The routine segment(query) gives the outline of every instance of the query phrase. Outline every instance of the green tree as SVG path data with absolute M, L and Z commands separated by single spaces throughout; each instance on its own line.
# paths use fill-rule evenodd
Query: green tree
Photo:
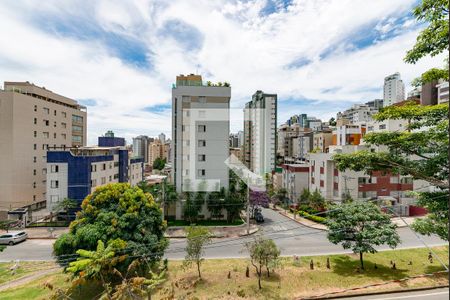
M 221 214 L 224 207 L 224 202 L 225 196 L 223 192 L 211 192 L 207 194 L 207 208 L 211 215 L 212 220 L 213 219 L 220 219 Z
M 182 266 L 189 267 L 194 263 L 196 264 L 199 278 L 201 278 L 201 263 L 203 260 L 204 251 L 204 247 L 211 242 L 211 236 L 210 232 L 207 228 L 200 226 L 191 226 L 186 229 L 187 233 L 186 240 L 187 238 L 187 244 L 185 249 L 186 253 L 185 259 Z
M 110 240 L 106 248 L 104 244 L 101 240 L 98 241 L 96 250 L 92 251 L 80 249 L 76 252 L 79 256 L 76 261 L 70 262 L 69 266 L 65 270 L 73 274 L 76 279 L 73 286 L 82 285 L 89 280 L 100 281 L 109 299 L 110 297 L 110 285 L 115 275 L 114 268 L 119 262 L 125 259 L 126 255 L 116 255 L 117 252 L 125 248 L 126 244 L 123 240 L 117 239 L 115 240 Z
M 288 204 L 286 203 L 287 199 L 287 190 L 284 188 L 279 188 L 275 193 L 275 200 L 279 203 Z
M 448 221 L 448 191 L 437 191 L 439 192 L 427 193 L 419 193 L 418 200 L 417 204 L 427 209 L 428 213 L 427 217 L 418 219 L 412 224 L 412 228 L 416 231 L 424 235 L 428 235 L 437 234 L 441 238 L 448 241 L 449 224 Z
M 336 119 L 333 117 L 332 116 L 329 120 L 329 125 L 332 126 L 336 126 Z
M 318 211 L 323 211 L 325 208 L 326 203 L 325 199 L 321 194 L 317 188 L 310 196 L 309 199 L 309 206 L 314 209 Z
M 160 261 L 169 242 L 164 236 L 166 225 L 162 220 L 161 210 L 150 194 L 143 192 L 139 187 L 132 187 L 126 183 L 116 183 L 99 187 L 91 194 L 86 197 L 81 206 L 81 210 L 77 215 L 76 220 L 71 223 L 69 232 L 60 236 L 54 244 L 54 254 L 57 256 L 75 254 L 78 249 L 92 251 L 96 249 L 99 240 L 106 244 L 111 240 L 120 239 L 124 241 L 131 255 L 136 256 L 153 253 L 151 260 L 155 262 Z M 125 260 L 121 266 L 121 271 L 127 268 L 131 261 Z M 143 264 L 142 272 L 148 272 Z
M 230 190 L 226 192 L 225 197 L 224 209 L 226 210 L 227 214 L 227 221 L 228 223 L 232 223 L 240 218 L 240 213 L 246 206 L 246 199 L 242 194 L 235 190 L 233 192 Z
M 263 268 L 266 268 L 268 276 L 270 276 L 269 268 L 273 269 L 277 264 L 280 255 L 280 251 L 276 245 L 271 239 L 267 239 L 259 235 L 251 241 L 245 243 L 245 248 L 249 253 L 251 260 L 251 264 L 255 269 L 257 274 L 258 280 L 258 286 L 260 290 L 262 288 L 261 284 L 261 280 Z
M 393 120 L 406 120 L 408 124 L 405 131 L 369 133 L 365 135 L 364 140 L 368 147 L 383 147 L 387 151 L 372 152 L 368 150 L 360 151 L 350 154 L 336 154 L 334 159 L 339 170 L 351 169 L 355 171 L 364 171 L 368 173 L 375 171 L 388 171 L 396 174 L 409 175 L 414 179 L 420 179 L 426 181 L 432 186 L 437 187 L 440 191 L 431 193 L 423 192 L 419 194 L 419 204 L 430 209 L 429 221 L 417 221 L 422 223 L 415 228 L 425 230 L 424 224 L 436 226 L 427 226 L 428 229 L 440 229 L 436 233 L 443 237 L 442 230 L 446 231 L 448 241 L 448 202 L 449 170 L 448 149 L 449 145 L 448 134 L 448 105 L 444 104 L 429 106 L 422 106 L 411 102 L 401 106 L 389 106 L 373 117 L 376 121 Z M 447 198 L 441 194 L 446 194 Z
M 53 213 L 65 212 L 67 218 L 69 217 L 68 214 L 70 211 L 78 207 L 79 205 L 77 201 L 69 198 L 64 198 L 64 199 L 60 201 L 54 206 L 53 207 L 51 214 L 51 221 L 53 221 Z
M 161 158 L 159 157 L 155 159 L 153 163 L 153 169 L 160 170 L 164 169 L 166 163 L 166 159 L 165 158 Z
M 8 234 L 9 231 L 17 221 L 9 220 L 2 220 L 4 221 L 0 221 L 0 228 L 1 230 L 5 230 Z
M 299 198 L 299 199 L 300 204 L 305 204 L 309 203 L 309 200 L 311 196 L 311 194 L 309 190 L 310 189 L 304 188 Z
M 445 51 L 449 53 L 449 24 L 448 20 L 449 12 L 449 0 L 422 0 L 422 2 L 413 9 L 413 14 L 417 21 L 426 23 L 427 27 L 421 31 L 412 49 L 408 51 L 404 59 L 408 63 L 415 63 L 420 59 L 428 55 L 435 56 Z
M 330 211 L 327 218 L 328 234 L 329 241 L 335 244 L 342 243 L 343 249 L 350 249 L 355 253 L 359 253 L 361 269 L 364 270 L 363 253 L 377 253 L 374 247 L 386 244 L 391 248 L 395 248 L 400 241 L 399 235 L 396 231 L 396 225 L 392 223 L 389 216 L 381 212 L 379 208 L 374 204 L 370 202 L 362 202 L 357 201 L 350 203 L 341 205 Z

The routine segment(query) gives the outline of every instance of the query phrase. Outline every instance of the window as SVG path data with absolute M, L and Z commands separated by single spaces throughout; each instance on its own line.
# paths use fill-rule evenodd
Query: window
M 43 120 L 45 126 L 49 126 L 49 120 Z
M 51 188 L 58 188 L 59 186 L 59 181 L 57 180 L 51 180 Z
M 206 174 L 206 170 L 204 169 L 199 169 L 198 172 L 198 176 L 205 176 Z
M 97 170 L 97 166 L 94 164 L 92 164 L 91 167 L 91 172 L 96 172 Z
M 184 171 L 186 172 L 184 172 L 186 177 L 187 176 L 189 175 L 189 169 L 185 169 Z
M 102 166 L 102 170 L 106 170 L 106 163 L 103 163 Z
M 83 137 L 79 136 L 72 136 L 72 142 L 81 143 L 81 138 Z
M 102 177 L 101 180 L 101 184 L 106 184 L 106 177 Z
M 64 123 L 61 123 L 62 128 L 66 128 L 67 126 L 67 124 L 63 122 Z
M 109 169 L 112 169 L 113 164 L 110 162 L 109 165 Z
M 50 112 L 49 108 L 44 107 L 43 109 L 46 114 L 49 114 Z
M 112 180 L 112 176 L 110 174 L 109 178 L 109 182 L 113 181 Z
M 199 99 L 199 103 L 206 103 L 206 97 L 204 96 L 199 96 L 198 101 Z
M 386 124 L 382 124 L 380 125 L 379 126 L 380 131 L 381 130 L 386 129 Z
M 83 123 L 83 117 L 81 116 L 76 115 L 72 115 L 72 121 L 76 123 Z
M 189 102 L 190 101 L 190 97 L 188 96 L 182 96 L 182 102 Z
M 95 187 L 96 185 L 96 179 L 92 179 L 94 180 L 91 180 L 91 187 Z
M 37 105 L 34 105 L 34 111 L 37 112 Z
M 45 138 L 49 138 L 49 132 L 43 132 L 43 137 Z
M 206 161 L 206 156 L 207 155 L 201 154 L 199 155 L 198 156 L 198 161 L 202 162 Z
M 54 135 L 53 135 L 56 140 L 57 135 L 55 132 Z
M 81 126 L 73 125 L 72 126 L 72 131 L 77 132 L 82 132 L 83 128 Z
M 206 140 L 198 140 L 198 147 L 205 147 L 206 145 Z
M 51 203 L 55 203 L 59 202 L 59 196 L 57 195 L 51 195 L 50 199 L 51 201 Z
M 57 111 L 55 109 L 54 111 L 54 116 L 58 115 L 57 114 Z
M 198 125 L 198 132 L 206 132 L 206 125 Z
M 390 177 L 390 183 L 393 184 L 398 184 L 399 183 L 399 179 L 396 175 L 395 177 Z
M 404 177 L 402 178 L 401 179 L 401 183 L 404 184 L 413 184 L 413 178 L 411 177 Z
M 64 118 L 68 117 L 67 116 L 67 113 L 65 112 L 63 112 L 61 113 Z
M 37 124 L 37 118 L 34 118 L 34 124 Z
M 57 122 L 55 120 L 54 122 L 54 126 L 56 129 L 57 125 Z
M 48 144 L 43 144 L 42 146 L 42 150 L 48 150 Z
M 51 173 L 58 173 L 59 171 L 59 166 L 57 165 L 51 165 Z
M 67 138 L 66 134 L 62 134 L 62 138 L 65 140 Z
M 119 174 L 114 174 L 114 179 L 118 179 L 119 178 Z
M 33 162 L 36 163 L 37 161 L 37 159 L 35 155 L 33 158 Z
M 33 175 L 36 175 L 37 171 L 36 173 L 36 169 L 33 170 Z
M 34 131 L 34 137 L 37 137 L 37 131 Z

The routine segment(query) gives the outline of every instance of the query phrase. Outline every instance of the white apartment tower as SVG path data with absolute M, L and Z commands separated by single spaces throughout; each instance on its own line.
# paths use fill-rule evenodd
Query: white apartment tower
M 405 86 L 403 82 L 400 77 L 400 73 L 396 72 L 396 73 L 388 76 L 384 78 L 384 83 L 383 94 L 384 92 L 383 101 L 383 108 L 405 100 Z
M 229 104 L 231 96 L 231 88 L 227 86 L 203 85 L 201 75 L 177 75 L 176 82 L 172 89 L 172 149 L 171 154 L 173 170 L 171 174 L 173 183 L 176 187 L 177 192 L 197 190 L 217 190 L 223 187 L 228 189 L 229 170 L 225 162 L 229 156 Z
M 32 209 L 45 206 L 46 194 L 47 149 L 78 147 L 86 145 L 86 108 L 80 105 L 76 101 L 52 92 L 44 87 L 39 87 L 27 82 L 4 82 L 4 90 L 0 90 L 0 203 L 1 209 L 13 209 L 27 206 Z
M 276 156 L 277 106 L 277 95 L 264 93 L 258 90 L 252 97 L 252 100 L 246 104 L 244 111 L 244 164 L 253 172 L 261 176 L 275 169 Z

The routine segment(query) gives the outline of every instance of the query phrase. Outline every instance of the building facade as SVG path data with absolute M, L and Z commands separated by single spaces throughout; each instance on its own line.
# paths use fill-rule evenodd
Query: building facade
M 449 102 L 449 82 L 447 81 L 448 82 L 444 82 L 437 85 L 437 90 L 438 104 L 447 103 Z
M 145 163 L 149 163 L 148 159 L 149 157 L 148 153 L 149 145 L 154 139 L 144 135 L 139 135 L 141 136 L 134 137 L 133 140 L 133 155 L 137 157 L 141 157 L 143 158 Z
M 259 175 L 263 175 L 267 173 L 271 173 L 275 168 L 277 143 L 277 94 L 267 94 L 261 91 L 257 91 L 252 97 L 252 100 L 245 105 L 244 114 L 244 143 L 243 147 L 244 157 L 244 164 L 253 172 Z
M 131 152 L 125 146 L 124 139 L 119 138 L 99 138 L 99 146 L 73 148 L 65 150 L 49 150 L 47 154 L 47 182 L 46 186 L 47 196 L 47 207 L 50 211 L 57 203 L 65 198 L 75 200 L 80 204 L 86 196 L 94 192 L 96 188 L 107 184 L 121 182 L 127 182 L 134 186 L 143 180 L 143 159 L 140 157 L 134 158 L 130 157 Z M 116 146 L 110 146 L 112 139 L 116 139 L 113 144 Z
M 309 177 L 310 168 L 309 164 L 305 163 L 306 164 L 285 164 L 281 165 L 282 170 L 282 174 L 281 187 L 286 190 L 286 197 L 292 202 L 290 203 L 295 203 L 299 198 L 304 189 L 309 189 Z
M 176 187 L 177 192 L 199 189 L 217 190 L 223 187 L 228 189 L 229 177 L 229 171 L 225 161 L 229 156 L 229 104 L 231 96 L 231 88 L 227 86 L 204 86 L 201 75 L 177 75 L 176 84 L 172 89 L 172 134 L 171 157 L 173 171 L 171 175 L 172 182 Z
M 383 108 L 405 100 L 405 87 L 403 82 L 401 79 L 400 74 L 398 72 L 388 76 L 384 78 L 383 99 Z
M 80 105 L 74 100 L 55 93 L 43 87 L 39 87 L 28 82 L 4 82 L 4 90 L 0 90 L 0 166 L 0 204 L 3 208 L 12 209 L 26 206 L 39 207 L 45 206 L 46 200 L 47 149 L 57 147 L 68 148 L 85 146 L 87 137 L 86 132 L 87 117 L 86 108 Z

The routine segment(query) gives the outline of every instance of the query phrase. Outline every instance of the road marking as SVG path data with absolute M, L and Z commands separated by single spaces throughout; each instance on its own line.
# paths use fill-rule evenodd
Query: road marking
M 449 291 L 446 291 L 442 292 L 432 293 L 426 294 L 412 295 L 408 295 L 396 297 L 382 298 L 375 298 L 378 300 L 386 300 L 401 299 L 414 298 L 430 296 L 438 295 L 449 294 Z

